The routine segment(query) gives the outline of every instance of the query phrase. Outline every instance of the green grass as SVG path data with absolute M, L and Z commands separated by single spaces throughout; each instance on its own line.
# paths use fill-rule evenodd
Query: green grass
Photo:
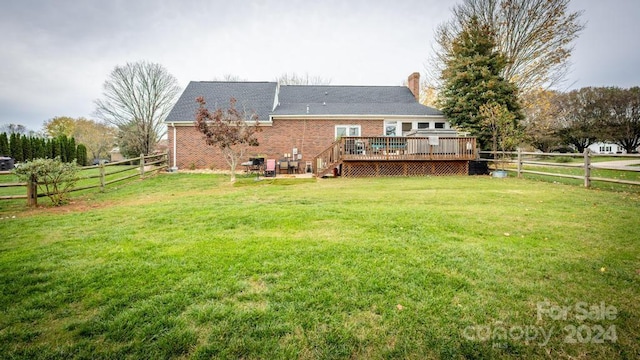
M 246 177 L 231 187 L 226 177 L 197 174 L 167 174 L 83 195 L 67 207 L 30 210 L 11 208 L 0 209 L 0 354 L 6 358 L 104 358 L 243 358 L 247 359 L 340 358 L 637 358 L 640 354 L 640 246 L 638 242 L 640 201 L 638 194 L 609 192 L 514 178 L 458 177 L 254 181 Z M 586 331 L 614 328 L 618 339 L 574 344 L 564 342 L 571 325 Z M 577 319 L 580 304 L 613 306 L 618 311 L 614 319 Z M 552 306 L 571 306 L 566 319 L 538 318 L 537 306 L 546 301 Z M 516 330 L 534 328 L 553 332 L 548 343 L 540 347 L 541 336 L 527 342 Z M 493 340 L 468 338 L 480 328 L 495 331 Z

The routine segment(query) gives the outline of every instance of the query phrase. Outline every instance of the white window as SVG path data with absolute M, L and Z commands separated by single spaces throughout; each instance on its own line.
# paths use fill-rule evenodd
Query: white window
M 445 127 L 445 123 L 443 122 L 436 122 L 435 124 L 435 128 L 438 129 L 444 129 Z
M 419 130 L 420 129 L 429 129 L 429 127 L 430 123 L 428 122 L 418 122 L 417 126 Z
M 338 138 L 348 136 L 360 136 L 361 132 L 361 126 L 359 125 L 336 125 L 335 128 L 335 137 Z

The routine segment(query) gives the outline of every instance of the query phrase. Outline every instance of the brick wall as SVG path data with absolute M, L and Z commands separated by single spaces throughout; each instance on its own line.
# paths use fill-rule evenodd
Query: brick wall
M 279 159 L 286 153 L 292 153 L 293 148 L 297 148 L 299 153 L 303 156 L 302 161 L 312 161 L 313 157 L 328 147 L 335 139 L 335 125 L 361 125 L 361 136 L 379 136 L 383 134 L 383 120 L 359 120 L 355 119 L 341 120 L 331 120 L 309 119 L 305 120 L 293 119 L 273 119 L 273 126 L 265 126 L 258 136 L 260 146 L 251 148 L 244 161 L 254 155 L 264 155 L 270 159 Z M 229 167 L 221 153 L 216 147 L 206 145 L 202 134 L 197 131 L 194 126 L 176 126 L 176 132 L 177 164 L 173 164 L 173 129 L 170 125 L 168 129 L 169 139 L 169 150 L 171 166 L 177 165 L 178 169 L 199 168 L 228 169 Z

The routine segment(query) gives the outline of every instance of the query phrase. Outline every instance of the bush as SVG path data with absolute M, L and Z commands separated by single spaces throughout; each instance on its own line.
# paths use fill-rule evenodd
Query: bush
M 26 163 L 14 170 L 14 174 L 22 181 L 37 181 L 39 192 L 44 192 L 51 200 L 54 206 L 59 206 L 66 203 L 69 194 L 78 180 L 77 175 L 79 169 L 75 161 L 68 163 L 63 163 L 58 156 L 56 159 L 37 159 Z
M 555 158 L 555 162 L 558 163 L 568 163 L 572 162 L 573 159 L 571 157 L 565 156 L 559 156 Z

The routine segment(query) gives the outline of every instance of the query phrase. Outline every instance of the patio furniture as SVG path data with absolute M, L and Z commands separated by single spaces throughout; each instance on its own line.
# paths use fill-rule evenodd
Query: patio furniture
M 285 160 L 281 160 L 279 163 L 279 173 L 281 174 L 284 172 L 282 171 L 287 171 L 287 175 L 289 172 L 289 162 Z
M 299 162 L 297 161 L 290 161 L 288 165 L 288 173 L 294 173 L 294 174 L 298 173 L 299 169 Z
M 266 165 L 264 173 L 265 178 L 266 177 L 275 177 L 276 175 L 276 160 L 274 159 L 267 159 Z

